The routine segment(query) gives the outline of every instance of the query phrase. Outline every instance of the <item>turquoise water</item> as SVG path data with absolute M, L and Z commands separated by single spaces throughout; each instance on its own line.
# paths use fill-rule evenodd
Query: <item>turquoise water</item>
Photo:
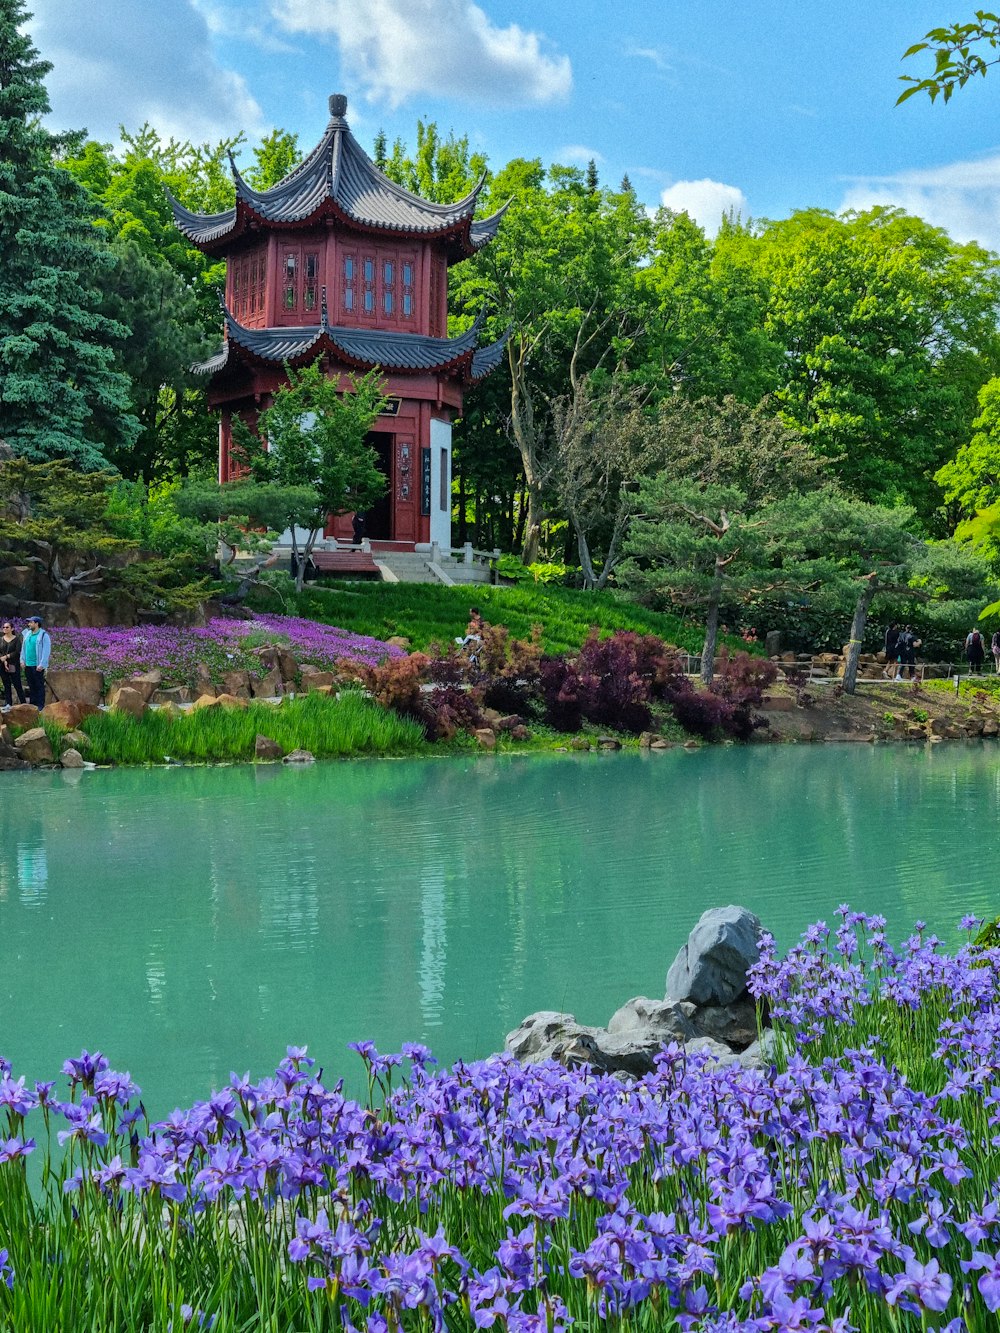
M 206 1093 L 235 1071 L 268 1072 L 290 1043 L 308 1044 L 330 1075 L 356 1080 L 360 1064 L 345 1043 L 369 1037 L 387 1051 L 408 1040 L 425 1041 L 445 1062 L 501 1049 L 505 1033 L 535 1008 L 564 1008 L 585 1022 L 603 1023 L 629 995 L 662 995 L 666 967 L 703 909 L 732 901 L 752 907 L 784 945 L 842 902 L 885 913 L 896 936 L 920 916 L 951 939 L 961 914 L 1000 912 L 1000 887 L 992 850 L 1000 806 L 1000 751 L 972 743 L 930 747 L 829 746 L 726 748 L 644 754 L 598 754 L 333 763 L 297 770 L 279 766 L 0 774 L 0 1052 L 32 1078 L 54 1077 L 65 1057 L 97 1046 L 138 1081 L 156 1113 Z

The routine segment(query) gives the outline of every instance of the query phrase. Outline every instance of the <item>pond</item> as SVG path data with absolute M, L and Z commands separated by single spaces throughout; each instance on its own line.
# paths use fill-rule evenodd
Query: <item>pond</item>
M 83 1046 L 103 1049 L 117 1069 L 130 1069 L 155 1114 L 206 1094 L 236 1070 L 265 1074 L 292 1044 L 308 1044 L 331 1078 L 343 1073 L 356 1091 L 361 1064 L 346 1042 L 371 1037 L 383 1051 L 422 1040 L 445 1062 L 492 1053 L 524 1015 L 539 1008 L 565 1009 L 584 1022 L 602 1023 L 632 994 L 662 995 L 666 969 L 702 909 L 731 902 L 748 905 L 787 946 L 812 919 L 832 917 L 838 903 L 887 914 L 893 939 L 922 917 L 954 943 L 959 916 L 1000 912 L 998 873 L 989 856 L 1000 810 L 1000 755 L 994 743 L 927 746 L 724 747 L 689 751 L 328 763 L 303 769 L 232 767 L 0 775 L 0 1052 L 32 1078 L 51 1078 Z

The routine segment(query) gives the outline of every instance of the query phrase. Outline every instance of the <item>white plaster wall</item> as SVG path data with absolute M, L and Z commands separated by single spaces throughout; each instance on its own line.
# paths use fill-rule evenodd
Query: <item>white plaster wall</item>
M 433 419 L 430 423 L 431 483 L 430 541 L 438 543 L 443 551 L 451 551 L 451 505 L 452 427 L 450 423 Z M 441 506 L 442 461 L 446 470 L 445 484 L 447 499 L 447 506 Z M 446 452 L 442 460 L 442 450 Z

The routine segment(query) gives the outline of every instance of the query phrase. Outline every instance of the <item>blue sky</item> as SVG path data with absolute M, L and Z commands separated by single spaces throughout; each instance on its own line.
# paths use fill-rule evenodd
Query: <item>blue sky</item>
M 352 129 L 368 149 L 378 127 L 413 142 L 417 117 L 464 134 L 498 166 L 515 155 L 582 164 L 593 155 L 604 180 L 616 185 L 626 171 L 645 203 L 685 208 L 712 230 L 724 208 L 734 205 L 745 215 L 780 218 L 798 207 L 864 207 L 876 202 L 897 203 L 966 238 L 1000 249 L 1000 71 L 968 88 L 945 107 L 917 97 L 896 109 L 902 51 L 932 26 L 967 16 L 973 0 L 624 0 L 615 5 L 585 0 L 236 0 L 29 0 L 35 44 L 56 67 L 48 82 L 56 127 L 86 126 L 95 137 L 115 140 L 119 122 L 132 129 L 148 119 L 163 132 L 204 141 L 245 129 L 252 138 L 277 125 L 296 131 L 307 150 L 323 132 L 329 92 L 346 92 Z

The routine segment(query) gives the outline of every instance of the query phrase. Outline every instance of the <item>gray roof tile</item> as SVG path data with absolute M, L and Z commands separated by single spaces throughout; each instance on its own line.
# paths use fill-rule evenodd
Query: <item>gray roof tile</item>
M 265 191 L 256 191 L 243 179 L 231 157 L 238 207 L 218 214 L 194 214 L 169 195 L 178 228 L 197 245 L 211 245 L 242 228 L 251 216 L 278 224 L 302 223 L 328 211 L 358 225 L 383 231 L 432 236 L 458 231 L 471 251 L 479 249 L 495 235 L 504 208 L 490 218 L 473 223 L 472 218 L 485 176 L 466 197 L 452 204 L 438 204 L 423 199 L 388 179 L 374 164 L 357 142 L 340 110 L 347 103 L 341 98 L 318 145 L 285 179 Z

